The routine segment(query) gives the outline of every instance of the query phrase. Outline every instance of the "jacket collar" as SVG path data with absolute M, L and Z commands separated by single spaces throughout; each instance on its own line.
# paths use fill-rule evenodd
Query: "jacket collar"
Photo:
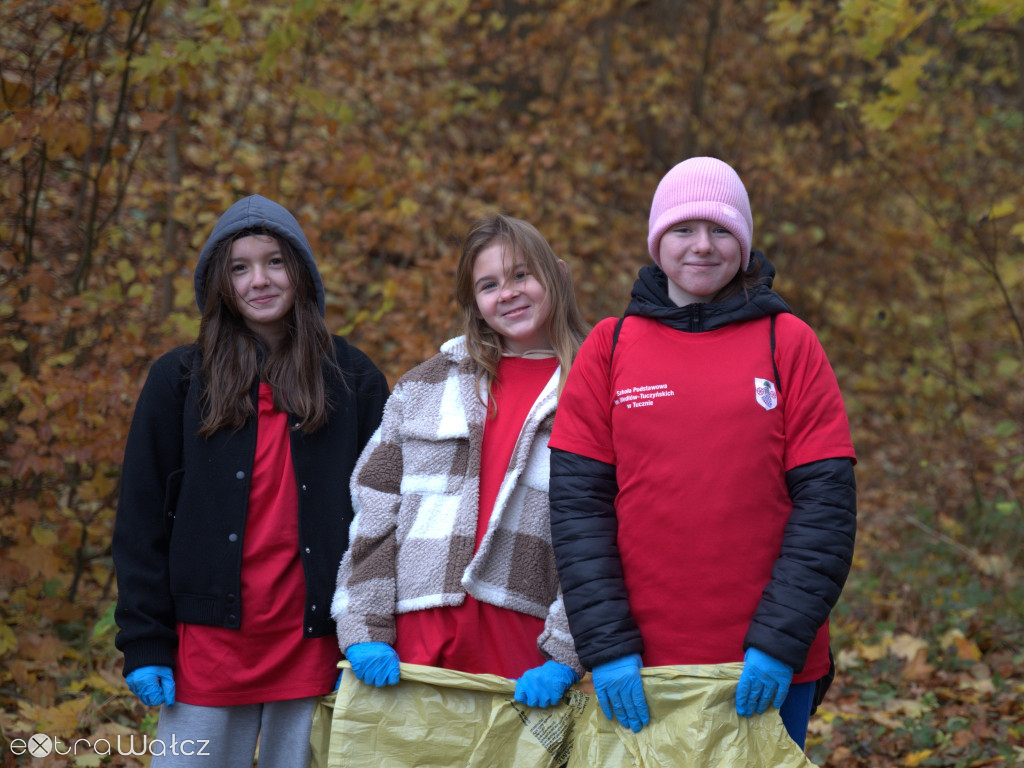
M 786 302 L 771 288 L 775 273 L 774 267 L 760 251 L 753 251 L 754 262 L 760 265 L 760 276 L 763 282 L 745 293 L 741 292 L 721 302 L 696 303 L 680 307 L 675 305 L 668 296 L 668 278 L 661 268 L 653 264 L 642 267 L 631 291 L 631 300 L 625 312 L 626 317 L 632 315 L 654 319 L 677 330 L 692 332 L 710 331 L 735 323 L 792 311 Z
M 462 335 L 445 341 L 440 348 L 440 353 L 452 361 L 461 375 L 472 375 L 471 384 L 466 384 L 467 388 L 463 393 L 466 403 L 466 407 L 475 407 L 476 402 L 486 405 L 487 397 L 486 387 L 481 386 L 479 399 L 472 403 L 475 392 L 478 384 L 476 376 L 476 363 L 469 354 L 466 337 Z M 532 418 L 542 419 L 555 409 L 557 401 L 557 388 L 560 378 L 561 368 L 557 367 L 539 396 L 531 411 Z

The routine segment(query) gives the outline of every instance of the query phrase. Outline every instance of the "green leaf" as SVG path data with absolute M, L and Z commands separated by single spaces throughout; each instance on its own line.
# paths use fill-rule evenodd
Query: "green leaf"
M 102 615 L 93 627 L 92 638 L 95 642 L 116 631 L 116 624 L 114 618 L 114 614 L 116 603 L 111 602 L 104 611 Z

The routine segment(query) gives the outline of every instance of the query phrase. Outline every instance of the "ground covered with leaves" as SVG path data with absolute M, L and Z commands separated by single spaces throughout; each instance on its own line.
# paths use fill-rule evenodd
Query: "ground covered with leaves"
M 872 499 L 861 499 L 862 514 L 855 566 L 831 624 L 839 674 L 811 725 L 807 753 L 822 766 L 940 766 L 951 768 L 1024 765 L 1024 584 L 1007 557 L 982 554 L 957 542 L 967 533 L 949 518 L 932 519 L 920 511 L 916 517 L 902 517 L 885 508 L 871 510 Z M 984 521 L 992 529 L 981 534 L 993 545 L 1020 544 L 1021 522 L 1017 517 L 994 515 Z

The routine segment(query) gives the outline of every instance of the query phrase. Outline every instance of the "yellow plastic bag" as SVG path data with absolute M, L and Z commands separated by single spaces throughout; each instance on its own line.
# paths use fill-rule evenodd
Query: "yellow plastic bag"
M 576 732 L 568 768 L 596 766 L 630 768 L 655 768 L 683 766 L 690 768 L 736 768 L 740 766 L 770 766 L 774 768 L 805 768 L 814 765 L 787 733 L 776 708 L 750 718 L 739 717 L 735 709 L 735 693 L 743 664 L 653 667 L 641 669 L 651 722 L 637 734 L 605 718 L 593 695 Z
M 326 768 L 328 764 L 328 755 L 336 693 L 320 696 L 315 704 L 312 716 L 312 724 L 310 741 L 311 755 L 310 768 Z
M 312 768 L 353 768 L 371 765 L 387 768 L 493 768 L 500 766 L 548 768 L 656 768 L 685 765 L 691 768 L 719 768 L 741 766 L 771 766 L 775 768 L 805 768 L 814 766 L 787 734 L 776 709 L 752 718 L 741 718 L 735 713 L 734 696 L 742 664 L 643 668 L 642 673 L 652 721 L 638 735 L 605 718 L 593 694 L 575 687 L 555 706 L 536 710 L 513 701 L 515 682 L 499 676 L 471 674 L 402 663 L 400 684 L 383 688 L 362 684 L 350 673 L 343 675 L 330 716 L 327 696 L 314 715 Z M 326 764 L 322 759 L 328 715 L 330 719 Z

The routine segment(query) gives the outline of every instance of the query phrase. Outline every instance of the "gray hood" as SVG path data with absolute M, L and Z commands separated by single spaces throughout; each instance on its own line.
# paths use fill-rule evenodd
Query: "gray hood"
M 196 300 L 201 313 L 204 309 L 206 296 L 206 280 L 212 252 L 217 243 L 237 233 L 251 229 L 261 229 L 271 232 L 288 240 L 300 256 L 311 276 L 316 290 L 316 299 L 321 315 L 325 315 L 325 295 L 322 280 L 316 265 L 311 247 L 298 222 L 290 212 L 279 204 L 259 195 L 252 195 L 236 202 L 219 218 L 199 257 L 194 276 L 194 284 Z

